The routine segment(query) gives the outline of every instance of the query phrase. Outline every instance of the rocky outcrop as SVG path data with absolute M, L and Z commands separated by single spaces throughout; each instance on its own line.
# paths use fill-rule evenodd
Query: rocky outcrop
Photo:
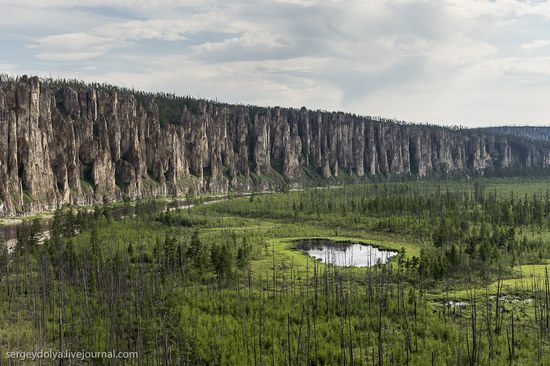
M 550 127 L 544 126 L 504 126 L 500 127 L 491 127 L 479 129 L 480 132 L 488 133 L 498 135 L 504 135 L 517 136 L 521 138 L 532 140 L 546 141 L 550 141 Z
M 501 169 L 542 169 L 550 167 L 550 148 L 523 141 L 510 142 L 508 138 L 485 133 L 400 123 L 342 113 L 278 108 L 257 108 L 130 92 L 116 88 L 40 81 L 37 77 L 0 80 L 0 216 L 42 211 L 68 204 L 92 204 L 125 198 L 144 198 L 165 195 L 236 190 L 268 189 L 279 182 L 303 182 L 315 175 L 317 180 L 336 181 L 348 174 L 366 178 L 375 175 L 411 175 L 422 177 L 432 174 L 479 173 Z

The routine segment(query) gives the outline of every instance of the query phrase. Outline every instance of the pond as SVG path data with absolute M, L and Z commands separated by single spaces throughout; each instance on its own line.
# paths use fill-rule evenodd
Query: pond
M 348 242 L 340 242 L 324 239 L 307 239 L 296 241 L 296 249 L 306 252 L 310 256 L 319 259 L 324 263 L 332 264 L 336 266 L 370 267 L 380 263 L 382 264 L 387 263 L 390 258 L 398 254 L 398 252 L 383 250 L 367 244 Z

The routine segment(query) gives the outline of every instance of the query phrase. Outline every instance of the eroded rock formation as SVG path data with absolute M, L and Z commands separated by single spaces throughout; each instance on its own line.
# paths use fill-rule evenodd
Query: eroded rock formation
M 548 168 L 550 164 L 550 149 L 526 142 L 510 144 L 505 137 L 476 132 L 458 131 L 439 127 L 401 124 L 337 112 L 332 113 L 300 109 L 268 108 L 264 109 L 200 101 L 196 101 L 177 110 L 177 116 L 168 121 L 161 120 L 163 106 L 152 96 L 93 86 L 67 86 L 60 83 L 42 82 L 37 78 L 23 77 L 17 80 L 2 80 L 0 90 L 0 215 L 11 215 L 52 209 L 67 204 L 90 204 L 127 197 L 138 198 L 182 194 L 189 192 L 225 192 L 233 190 L 267 189 L 276 180 L 302 181 L 314 174 L 328 181 L 350 174 L 359 176 L 412 174 L 421 177 L 431 173 L 474 172 L 497 169 Z M 174 99 L 173 104 L 181 106 L 181 101 Z

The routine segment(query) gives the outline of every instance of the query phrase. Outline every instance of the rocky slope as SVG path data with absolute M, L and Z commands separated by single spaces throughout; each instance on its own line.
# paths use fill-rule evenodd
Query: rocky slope
M 504 126 L 500 127 L 492 127 L 479 130 L 482 132 L 498 135 L 508 135 L 517 136 L 521 138 L 532 140 L 545 141 L 550 141 L 550 127 L 523 126 Z
M 90 204 L 129 197 L 134 198 L 204 192 L 226 192 L 230 190 L 268 189 L 275 181 L 302 182 L 311 179 L 334 181 L 348 175 L 368 178 L 374 175 L 413 175 L 421 177 L 434 173 L 482 173 L 489 170 L 534 168 L 541 169 L 550 167 L 550 148 L 525 142 L 511 144 L 505 137 L 430 126 L 402 124 L 337 112 L 332 113 L 299 109 L 246 107 L 186 99 L 178 99 L 134 93 L 114 88 L 54 82 L 42 82 L 37 78 L 22 77 L 17 80 L 0 79 L 0 215 L 4 216 L 52 209 L 67 203 Z

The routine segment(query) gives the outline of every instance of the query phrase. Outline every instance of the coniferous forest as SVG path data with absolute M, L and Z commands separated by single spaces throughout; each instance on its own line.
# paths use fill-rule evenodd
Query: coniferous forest
M 64 207 L 53 214 L 48 234 L 42 232 L 40 218 L 30 219 L 18 226 L 16 244 L 0 246 L 0 365 L 30 364 L 224 365 L 550 365 L 550 281 L 547 265 L 550 255 L 550 192 L 546 179 L 493 178 L 463 181 L 388 182 L 220 198 L 190 195 L 171 201 L 140 201 L 89 207 Z M 298 239 L 330 239 L 337 245 L 353 242 L 393 251 L 395 255 L 386 263 L 379 262 L 369 267 L 335 266 L 313 258 L 298 250 Z M 6 351 L 42 349 L 138 352 L 137 359 L 9 360 Z

